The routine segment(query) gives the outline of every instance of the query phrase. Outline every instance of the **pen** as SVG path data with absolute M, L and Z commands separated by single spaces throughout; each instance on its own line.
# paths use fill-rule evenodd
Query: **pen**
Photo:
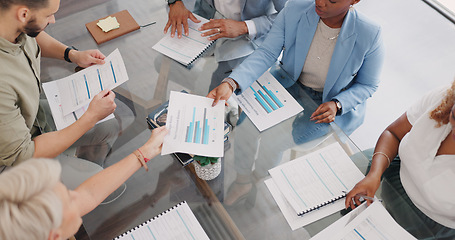
M 142 27 L 146 27 L 152 25 L 156 23 L 156 21 L 154 21 L 153 22 L 140 26 L 140 27 L 144 28 Z
M 366 200 L 370 200 L 372 201 L 379 200 L 377 201 L 382 202 L 382 199 L 376 199 L 372 197 L 367 196 L 362 194 L 356 194 L 355 196 L 362 198 Z M 346 194 L 348 193 L 345 191 L 341 191 Z

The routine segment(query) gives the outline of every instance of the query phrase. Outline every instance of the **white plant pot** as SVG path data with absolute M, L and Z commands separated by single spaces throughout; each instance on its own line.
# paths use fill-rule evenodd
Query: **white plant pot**
M 219 158 L 217 162 L 214 164 L 209 164 L 205 166 L 201 166 L 197 161 L 193 161 L 194 167 L 195 167 L 195 171 L 198 177 L 203 180 L 211 180 L 215 178 L 220 174 L 221 170 L 221 158 Z

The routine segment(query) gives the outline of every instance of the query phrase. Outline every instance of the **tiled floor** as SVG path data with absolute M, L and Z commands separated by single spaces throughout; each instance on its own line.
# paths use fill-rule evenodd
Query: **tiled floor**
M 373 19 L 383 27 L 383 36 L 386 49 L 386 56 L 382 74 L 382 81 L 378 90 L 368 102 L 367 113 L 364 124 L 351 135 L 352 140 L 362 149 L 374 147 L 376 141 L 380 134 L 389 124 L 406 111 L 407 108 L 421 96 L 430 90 L 442 85 L 450 84 L 455 76 L 455 25 L 449 21 L 421 0 L 363 0 L 356 7 L 359 11 Z

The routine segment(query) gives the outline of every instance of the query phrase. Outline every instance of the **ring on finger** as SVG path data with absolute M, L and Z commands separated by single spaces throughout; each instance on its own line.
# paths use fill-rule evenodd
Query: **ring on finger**
M 221 29 L 219 28 L 217 28 L 217 32 L 220 33 L 221 33 Z

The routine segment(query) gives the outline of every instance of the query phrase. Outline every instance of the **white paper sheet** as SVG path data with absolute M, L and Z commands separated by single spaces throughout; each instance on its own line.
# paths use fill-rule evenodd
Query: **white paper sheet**
M 319 209 L 303 215 L 304 216 L 298 216 L 295 211 L 292 207 L 286 200 L 284 196 L 278 188 L 273 180 L 274 179 L 266 179 L 265 183 L 272 195 L 277 204 L 284 216 L 290 227 L 293 231 L 316 221 L 332 214 L 344 208 L 344 201 L 342 200 L 337 201 L 332 204 L 327 205 Z
M 43 83 L 42 86 L 49 104 L 49 105 L 57 130 L 60 130 L 67 127 L 78 120 L 86 111 L 88 107 L 88 104 L 64 116 L 61 105 L 61 101 L 60 94 L 58 90 L 57 83 L 54 81 L 51 82 Z M 114 114 L 110 114 L 109 116 L 98 122 L 99 123 L 114 118 Z
M 330 145 L 312 153 L 301 157 L 281 165 L 269 170 L 270 174 L 282 193 L 293 208 L 297 214 L 303 212 L 316 208 L 326 203 L 344 196 L 345 195 L 342 191 L 350 191 L 354 185 L 361 180 L 364 176 L 337 142 Z
M 60 94 L 62 110 L 65 116 L 88 104 L 93 98 L 97 94 L 105 89 L 113 90 L 112 89 L 127 81 L 128 77 L 125 65 L 121 55 L 118 49 L 115 49 L 110 55 L 105 58 L 105 64 L 101 65 L 94 65 L 69 76 L 56 81 Z
M 142 224 L 126 233 L 114 239 L 141 240 L 159 239 L 200 240 L 208 240 L 209 238 L 200 224 L 186 202 L 183 202 Z
M 365 204 L 360 206 L 359 210 L 356 209 L 313 237 L 312 240 L 355 240 L 359 239 L 378 240 L 412 240 L 416 239 L 399 225 L 395 221 L 381 204 L 379 201 L 376 201 L 365 209 Z
M 172 37 L 170 36 L 171 32 L 170 30 L 159 42 L 155 44 L 152 48 L 165 55 L 185 65 L 189 65 L 211 45 L 215 41 L 209 41 L 207 37 L 201 37 L 202 32 L 197 29 L 209 20 L 195 14 L 197 19 L 202 21 L 199 23 L 195 23 L 188 19 L 189 33 L 188 37 L 182 33 L 182 38 L 180 39 L 176 36 Z
M 267 71 L 247 89 L 245 89 L 241 95 L 235 96 L 235 98 L 241 108 L 251 120 L 258 129 L 260 131 L 267 129 L 295 115 L 303 110 L 303 108 L 287 91 L 270 73 L 271 72 Z
M 171 91 L 166 123 L 166 127 L 170 133 L 165 137 L 162 150 L 162 155 L 179 152 L 211 157 L 222 157 L 224 153 L 224 101 L 220 101 L 215 107 L 212 107 L 213 99 L 179 92 Z

